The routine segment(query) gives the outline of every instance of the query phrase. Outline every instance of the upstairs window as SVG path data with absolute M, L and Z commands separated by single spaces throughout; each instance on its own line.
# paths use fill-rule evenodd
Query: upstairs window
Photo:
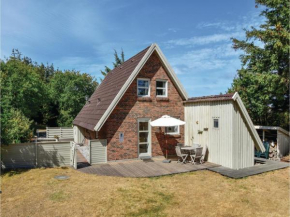
M 167 89 L 167 81 L 165 80 L 157 80 L 156 83 L 156 96 L 159 97 L 167 97 L 168 94 L 166 93 L 168 92 Z
M 213 120 L 213 127 L 216 129 L 220 128 L 219 127 L 219 119 L 215 118 Z
M 150 80 L 148 79 L 143 79 L 139 78 L 141 79 L 137 79 L 137 95 L 140 97 L 149 97 L 150 95 Z

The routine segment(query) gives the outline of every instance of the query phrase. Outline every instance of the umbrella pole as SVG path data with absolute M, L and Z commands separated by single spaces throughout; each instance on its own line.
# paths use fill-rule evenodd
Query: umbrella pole
M 167 138 L 166 134 L 167 136 L 166 127 L 165 129 L 165 133 L 166 147 L 166 160 L 168 160 L 168 155 L 167 142 Z

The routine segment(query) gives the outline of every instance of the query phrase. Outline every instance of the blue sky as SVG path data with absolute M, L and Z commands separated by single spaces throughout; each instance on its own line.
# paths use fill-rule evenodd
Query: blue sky
M 241 0 L 237 1 L 227 0 L 216 1 L 212 0 L 197 1 L 183 0 L 178 1 L 136 0 L 132 1 L 118 0 L 100 0 L 96 1 L 88 0 L 41 0 L 10 0 L 1 2 L 1 58 L 10 56 L 12 48 L 17 48 L 26 56 L 31 57 L 34 61 L 54 64 L 55 68 L 64 69 L 73 69 L 89 73 L 97 78 L 102 77 L 100 71 L 105 65 L 112 66 L 114 48 L 119 51 L 123 48 L 126 59 L 153 43 L 157 43 L 160 47 L 190 96 L 197 96 L 217 94 L 224 92 L 229 88 L 237 70 L 241 66 L 239 58 L 241 52 L 232 50 L 230 37 L 245 38 L 243 28 L 260 25 L 262 19 L 259 15 L 260 8 L 256 9 L 254 0 Z

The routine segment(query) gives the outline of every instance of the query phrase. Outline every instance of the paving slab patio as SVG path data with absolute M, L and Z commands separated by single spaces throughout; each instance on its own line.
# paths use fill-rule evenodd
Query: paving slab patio
M 236 170 L 221 166 L 217 167 L 208 168 L 208 170 L 219 173 L 219 174 L 232 178 L 237 179 L 246 177 L 259 174 L 270 171 L 285 168 L 290 166 L 290 164 L 288 163 L 270 160 L 265 159 L 261 158 L 255 158 L 255 161 L 261 162 L 259 163 L 261 164 L 250 167 L 242 169 Z

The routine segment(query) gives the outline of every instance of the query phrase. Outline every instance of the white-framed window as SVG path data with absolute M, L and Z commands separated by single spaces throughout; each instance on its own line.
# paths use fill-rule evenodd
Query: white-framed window
M 137 95 L 140 97 L 149 97 L 150 95 L 150 80 L 148 79 L 142 78 L 138 78 L 137 81 Z
M 171 126 L 169 127 L 165 127 L 165 130 L 166 134 L 174 135 L 178 135 L 180 133 L 179 130 L 179 126 Z
M 168 84 L 167 80 L 156 80 L 156 96 L 159 97 L 167 97 L 168 95 Z
M 213 118 L 213 128 L 218 129 L 219 129 L 219 118 Z

